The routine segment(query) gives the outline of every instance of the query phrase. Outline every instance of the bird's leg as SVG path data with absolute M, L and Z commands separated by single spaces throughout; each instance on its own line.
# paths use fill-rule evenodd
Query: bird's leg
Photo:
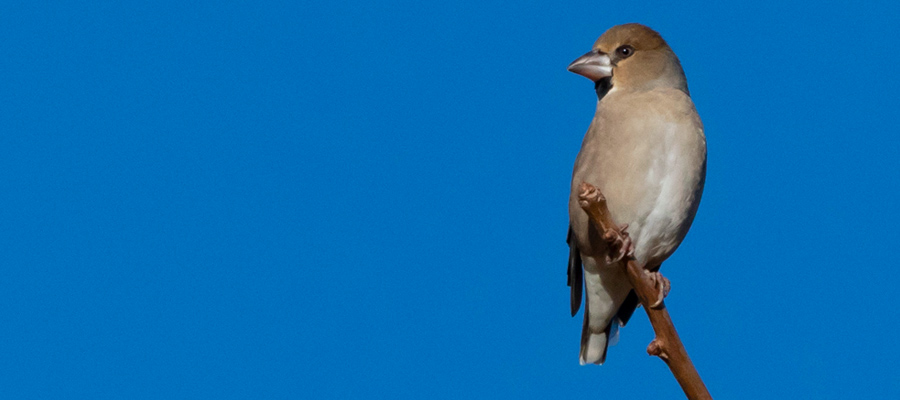
M 628 225 L 627 223 L 616 229 L 606 229 L 603 233 L 602 237 L 608 243 L 607 259 L 606 261 L 611 264 L 620 261 L 625 258 L 632 258 L 634 255 L 634 244 L 627 231 Z
M 649 306 L 655 309 L 660 308 L 665 298 L 668 294 L 671 288 L 670 281 L 666 278 L 658 271 L 654 271 L 644 270 L 644 272 L 657 290 L 657 300 Z

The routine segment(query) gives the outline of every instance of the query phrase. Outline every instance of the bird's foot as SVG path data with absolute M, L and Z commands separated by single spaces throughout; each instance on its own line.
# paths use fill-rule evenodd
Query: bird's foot
M 628 224 L 625 224 L 617 229 L 606 229 L 602 236 L 608 244 L 608 250 L 606 258 L 606 261 L 611 264 L 622 260 L 626 258 L 632 258 L 634 255 L 635 248 L 632 240 L 627 232 Z
M 671 288 L 670 281 L 657 271 L 653 272 L 645 270 L 645 274 L 647 274 L 648 278 L 656 289 L 658 293 L 656 301 L 650 305 L 651 308 L 658 309 L 662 305 L 665 298 L 668 294 Z

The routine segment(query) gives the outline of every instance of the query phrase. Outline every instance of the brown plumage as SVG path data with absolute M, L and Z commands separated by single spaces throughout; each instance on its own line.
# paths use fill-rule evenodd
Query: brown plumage
M 585 281 L 585 315 L 580 356 L 581 363 L 604 363 L 610 332 L 628 320 L 637 303 L 620 263 L 607 264 L 607 247 L 578 204 L 579 187 L 583 181 L 594 185 L 606 196 L 612 217 L 620 224 L 628 224 L 638 262 L 655 271 L 674 251 L 687 233 L 698 207 L 704 183 L 706 164 L 706 144 L 702 124 L 690 98 L 686 79 L 678 58 L 658 33 L 641 24 L 626 24 L 611 28 L 596 41 L 592 50 L 571 64 L 569 70 L 585 76 L 595 82 L 599 97 L 596 111 L 575 163 L 569 203 L 570 229 L 568 240 L 570 247 L 569 274 L 573 316 L 581 302 L 581 280 Z

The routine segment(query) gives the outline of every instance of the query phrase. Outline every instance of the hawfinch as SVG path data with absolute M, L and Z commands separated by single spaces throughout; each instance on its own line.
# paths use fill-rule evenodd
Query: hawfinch
M 639 303 L 624 272 L 623 261 L 616 261 L 601 234 L 590 224 L 587 213 L 578 205 L 582 182 L 592 184 L 605 196 L 611 216 L 619 224 L 627 224 L 636 261 L 652 272 L 658 271 L 661 264 L 676 250 L 688 231 L 699 205 L 704 184 L 706 165 L 706 143 L 702 124 L 689 94 L 686 78 L 678 58 L 659 34 L 646 26 L 633 23 L 611 27 L 594 44 L 591 51 L 572 62 L 568 70 L 586 77 L 594 83 L 598 98 L 596 110 L 575 162 L 569 202 L 570 224 L 567 241 L 569 245 L 568 284 L 571 288 L 571 310 L 574 317 L 581 305 L 583 280 L 586 299 L 580 354 L 580 364 L 603 364 L 609 341 L 628 320 Z

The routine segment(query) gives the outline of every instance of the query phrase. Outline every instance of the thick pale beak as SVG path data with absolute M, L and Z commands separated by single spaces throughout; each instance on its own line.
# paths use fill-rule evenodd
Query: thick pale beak
M 598 51 L 591 51 L 580 57 L 574 61 L 568 66 L 567 70 L 574 73 L 582 75 L 595 82 L 612 75 L 612 67 L 609 56 L 605 53 Z

